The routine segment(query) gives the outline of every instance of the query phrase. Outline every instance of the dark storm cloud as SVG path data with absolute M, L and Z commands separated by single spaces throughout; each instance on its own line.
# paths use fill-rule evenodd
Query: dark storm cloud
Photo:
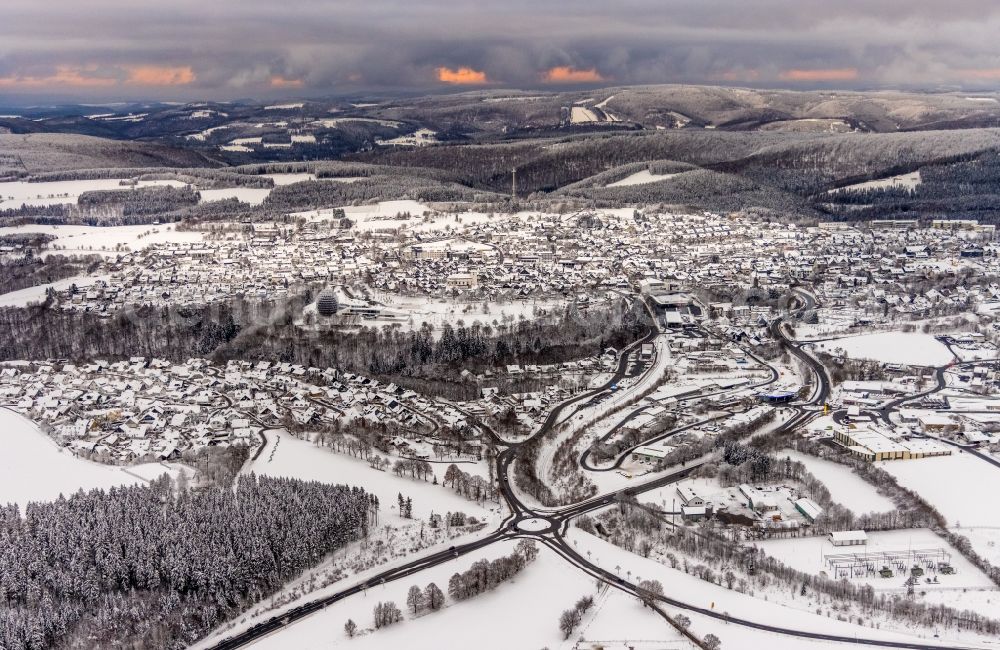
M 825 84 L 853 86 L 958 84 L 989 87 L 1000 82 L 1000 53 L 994 44 L 1000 29 L 1000 4 L 986 0 L 881 0 L 600 0 L 510 0 L 494 3 L 447 0 L 370 0 L 347 2 L 308 0 L 163 0 L 159 2 L 128 0 L 3 0 L 0 25 L 0 96 L 33 93 L 227 98 L 274 92 L 326 93 L 359 88 L 422 88 L 449 83 L 531 86 L 591 79 L 614 83 L 719 82 L 808 87 Z

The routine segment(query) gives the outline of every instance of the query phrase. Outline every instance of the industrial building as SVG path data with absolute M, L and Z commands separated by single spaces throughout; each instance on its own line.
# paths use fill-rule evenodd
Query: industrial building
M 822 513 L 823 509 L 817 504 L 809 498 L 800 498 L 793 503 L 797 511 L 801 513 L 810 523 L 814 523 Z
M 865 531 L 861 530 L 853 531 L 835 531 L 830 533 L 830 540 L 833 545 L 838 547 L 845 546 L 850 546 L 863 545 L 867 544 L 867 536 Z
M 759 513 L 772 511 L 778 509 L 776 500 L 773 494 L 765 491 L 760 488 L 756 488 L 742 483 L 739 487 L 740 493 L 746 498 L 748 507 L 752 510 Z
M 952 450 L 932 440 L 916 439 L 897 439 L 873 428 L 853 428 L 849 426 L 834 432 L 834 441 L 844 447 L 853 455 L 871 462 L 884 460 L 915 459 L 927 457 L 951 455 Z
M 632 453 L 632 460 L 637 461 L 656 462 L 664 458 L 668 452 L 664 449 L 645 446 L 634 449 Z

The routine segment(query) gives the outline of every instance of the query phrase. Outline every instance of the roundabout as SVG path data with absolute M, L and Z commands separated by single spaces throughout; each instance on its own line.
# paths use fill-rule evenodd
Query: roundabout
M 514 528 L 519 531 L 539 534 L 549 532 L 556 528 L 556 524 L 552 521 L 548 519 L 540 517 L 528 517 L 530 518 L 520 519 L 514 523 Z

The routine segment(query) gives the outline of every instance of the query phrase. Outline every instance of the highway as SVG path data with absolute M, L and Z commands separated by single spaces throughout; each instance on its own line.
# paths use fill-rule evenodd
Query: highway
M 590 446 L 582 452 L 579 461 L 580 466 L 587 471 L 598 472 L 604 472 L 619 469 L 637 447 L 653 444 L 696 427 L 729 417 L 732 413 L 724 410 L 722 414 L 681 426 L 648 439 L 621 452 L 612 465 L 605 467 L 595 467 L 590 462 Z M 721 394 L 762 388 L 777 381 L 779 374 L 775 368 L 742 346 L 740 346 L 743 351 L 761 365 L 767 368 L 770 374 L 769 379 L 747 386 L 742 386 L 714 391 L 702 392 L 702 388 L 695 389 L 672 396 L 679 401 L 697 397 L 702 399 Z M 610 431 L 599 438 L 600 442 L 605 442 L 637 415 L 647 409 L 650 405 L 646 404 L 634 409 L 613 426 Z
M 567 409 L 604 394 L 627 375 L 629 352 L 643 343 L 651 342 L 659 333 L 655 327 L 620 353 L 616 372 L 605 384 L 571 398 L 554 407 L 538 430 L 527 440 L 516 443 L 504 441 L 491 432 L 498 447 L 506 447 L 496 457 L 499 488 L 511 512 L 495 530 L 474 541 L 427 555 L 387 570 L 334 594 L 317 598 L 263 621 L 212 646 L 212 650 L 232 650 L 245 647 L 260 639 L 348 597 L 363 592 L 368 588 L 399 580 L 501 541 L 516 539 L 536 539 L 579 569 L 621 591 L 640 597 L 651 598 L 639 590 L 638 586 L 596 565 L 579 555 L 566 540 L 564 535 L 572 519 L 676 482 L 686 477 L 707 460 L 695 461 L 684 468 L 561 508 L 532 510 L 519 499 L 511 484 L 510 466 L 518 458 L 518 449 L 530 440 L 542 438 L 551 432 Z M 685 602 L 680 594 L 670 594 L 670 583 L 664 585 L 667 594 L 654 599 L 665 604 L 736 625 L 799 638 L 865 646 L 922 650 L 965 650 L 964 646 L 930 644 L 833 635 L 785 627 L 774 623 L 756 621 L 728 615 Z M 780 318 L 771 325 L 771 333 L 793 354 L 808 364 L 815 374 L 818 388 L 807 402 L 795 406 L 796 414 L 778 427 L 777 431 L 792 431 L 818 415 L 818 411 L 807 408 L 824 404 L 830 393 L 829 380 L 821 364 L 785 336 Z M 548 521 L 549 526 L 540 529 L 525 530 L 518 525 L 528 519 Z M 800 313 L 813 304 L 809 295 L 796 293 L 800 306 L 795 312 Z

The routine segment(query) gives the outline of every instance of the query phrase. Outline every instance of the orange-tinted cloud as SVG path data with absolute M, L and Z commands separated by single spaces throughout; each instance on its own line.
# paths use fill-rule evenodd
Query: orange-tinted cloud
M 605 79 L 595 68 L 583 69 L 578 69 L 568 66 L 558 66 L 550 69 L 544 73 L 543 80 L 552 83 L 591 83 L 604 81 Z
M 436 70 L 438 80 L 443 83 L 461 85 L 479 85 L 489 83 L 486 73 L 482 71 L 475 70 L 469 67 L 460 67 L 456 69 L 452 69 L 447 67 L 438 67 Z
M 13 75 L 0 78 L 0 88 L 31 88 L 67 86 L 72 87 L 104 87 L 116 85 L 116 79 L 108 77 L 96 76 L 92 74 L 97 69 L 92 66 L 81 67 L 65 66 L 58 66 L 53 74 L 41 77 L 37 76 Z
M 270 80 L 270 86 L 274 88 L 302 88 L 305 82 L 301 79 L 292 79 L 286 78 L 280 75 L 273 75 Z
M 142 65 L 140 66 L 125 66 L 128 76 L 125 83 L 148 86 L 171 86 L 191 84 L 197 77 L 190 66 L 174 66 Z
M 793 69 L 782 71 L 779 76 L 781 80 L 788 81 L 818 82 L 827 81 L 848 81 L 857 79 L 859 75 L 857 68 L 841 68 L 837 69 Z
M 1000 80 L 1000 68 L 992 68 L 988 69 L 965 69 L 957 70 L 956 72 L 962 79 L 975 80 Z

